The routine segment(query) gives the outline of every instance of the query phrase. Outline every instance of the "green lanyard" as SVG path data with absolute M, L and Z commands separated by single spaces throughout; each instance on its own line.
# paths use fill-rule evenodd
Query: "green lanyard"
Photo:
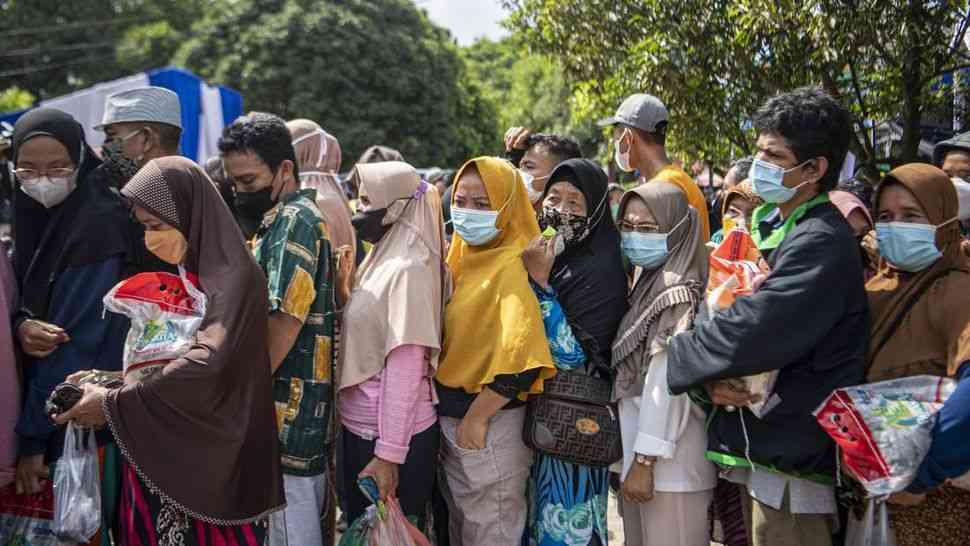
M 810 210 L 820 204 L 830 202 L 827 192 L 818 195 L 811 200 L 801 205 L 794 210 L 779 228 L 774 229 L 766 239 L 762 239 L 760 227 L 761 221 L 769 215 L 777 208 L 777 204 L 766 203 L 758 207 L 753 214 L 751 235 L 759 250 L 772 250 L 778 247 L 801 218 Z

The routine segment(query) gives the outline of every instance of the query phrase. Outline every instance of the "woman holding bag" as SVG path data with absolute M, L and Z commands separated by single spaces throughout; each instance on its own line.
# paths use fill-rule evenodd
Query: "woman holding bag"
M 584 159 L 570 159 L 556 166 L 540 200 L 539 227 L 555 229 L 562 240 L 562 253 L 556 256 L 557 240 L 538 236 L 522 256 L 540 305 L 551 352 L 559 373 L 548 383 L 568 374 L 581 374 L 602 380 L 607 386 L 611 385 L 610 351 L 617 328 L 626 311 L 626 276 L 620 250 L 620 239 L 609 208 L 607 176 L 595 163 Z M 607 544 L 607 507 L 609 471 L 607 466 L 594 467 L 577 464 L 537 451 L 530 478 L 530 518 L 528 536 L 531 545 Z
M 267 336 L 266 285 L 261 271 L 246 246 L 242 234 L 214 185 L 198 165 L 182 157 L 167 157 L 148 162 L 121 192 L 131 202 L 133 216 L 146 227 L 146 246 L 161 259 L 199 277 L 199 290 L 206 295 L 206 310 L 193 345 L 183 356 L 171 361 L 149 379 L 112 390 L 85 383 L 83 397 L 75 407 L 55 419 L 60 425 L 72 420 L 86 428 L 108 425 L 124 457 L 121 504 L 119 514 L 122 546 L 169 544 L 188 546 L 229 542 L 253 546 L 264 543 L 268 515 L 284 507 L 282 476 L 273 405 Z

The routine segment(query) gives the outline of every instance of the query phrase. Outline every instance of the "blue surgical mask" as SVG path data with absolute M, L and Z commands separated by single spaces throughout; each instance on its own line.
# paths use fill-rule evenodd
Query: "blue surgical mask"
M 810 181 L 804 182 L 794 187 L 788 187 L 783 184 L 785 174 L 801 167 L 810 160 L 806 161 L 787 170 L 774 164 L 757 159 L 756 158 L 752 164 L 749 176 L 752 183 L 754 192 L 767 203 L 780 204 L 790 201 L 796 194 L 798 189 Z
M 924 270 L 931 265 L 943 255 L 936 245 L 936 232 L 938 228 L 950 222 L 945 222 L 939 226 L 900 222 L 893 222 L 885 223 L 881 222 L 876 224 L 876 230 L 879 249 L 880 254 L 896 268 L 903 271 L 914 273 Z
M 452 207 L 451 212 L 452 223 L 456 234 L 471 246 L 480 246 L 493 241 L 500 231 L 496 226 L 498 211 L 485 211 Z
M 665 263 L 671 250 L 668 245 L 668 240 L 670 233 L 674 232 L 683 222 L 689 218 L 689 213 L 671 229 L 669 233 L 655 233 L 621 232 L 621 247 L 623 253 L 631 263 L 646 270 L 655 270 Z
M 614 221 L 616 221 L 619 214 L 619 209 L 620 205 L 619 203 L 615 203 L 610 205 L 611 214 Z

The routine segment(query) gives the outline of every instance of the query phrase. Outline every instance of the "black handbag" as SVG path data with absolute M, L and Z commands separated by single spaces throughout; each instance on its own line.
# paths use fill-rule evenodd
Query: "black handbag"
M 560 370 L 556 375 L 544 382 L 543 393 L 529 397 L 523 437 L 525 443 L 534 450 L 570 463 L 593 467 L 606 467 L 622 459 L 622 447 L 617 409 L 611 401 L 612 381 L 589 375 L 583 370 L 569 371 Z

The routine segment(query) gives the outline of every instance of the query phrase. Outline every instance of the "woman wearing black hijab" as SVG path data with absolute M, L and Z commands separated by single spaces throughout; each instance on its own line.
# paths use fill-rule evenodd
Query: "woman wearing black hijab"
M 553 359 L 561 372 L 584 373 L 610 380 L 611 347 L 619 324 L 627 309 L 627 280 L 621 255 L 620 238 L 610 212 L 607 176 L 596 164 L 584 159 L 570 159 L 554 168 L 544 192 L 539 220 L 541 228 L 554 227 L 558 236 L 550 240 L 539 237 L 522 256 L 541 307 Z M 532 544 L 607 544 L 606 514 L 608 489 L 608 469 L 577 465 L 537 452 L 530 481 L 531 508 L 528 542 Z
M 118 195 L 89 180 L 89 174 L 101 163 L 86 144 L 82 127 L 69 115 L 56 109 L 36 109 L 22 116 L 14 127 L 12 155 L 17 183 L 14 199 L 15 268 L 21 299 L 12 321 L 16 339 L 25 356 L 23 364 L 25 391 L 23 408 L 16 428 L 21 449 L 16 478 L 18 493 L 38 494 L 48 473 L 47 464 L 60 456 L 64 431 L 56 431 L 43 406 L 51 391 L 70 374 L 86 369 L 120 370 L 127 325 L 121 315 L 109 314 L 103 318 L 102 298 L 123 277 L 130 246 L 126 235 L 128 218 Z

